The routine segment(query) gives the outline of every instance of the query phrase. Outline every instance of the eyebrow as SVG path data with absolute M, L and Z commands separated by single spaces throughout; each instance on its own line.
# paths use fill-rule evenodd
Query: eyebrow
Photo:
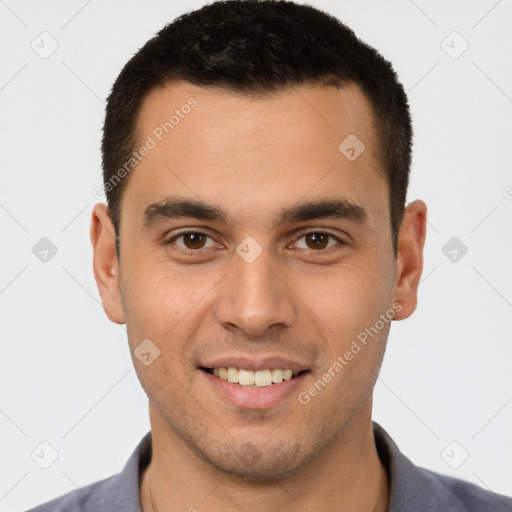
M 303 202 L 280 210 L 278 216 L 274 218 L 273 226 L 277 227 L 285 223 L 290 223 L 324 219 L 344 220 L 361 224 L 367 221 L 368 215 L 365 208 L 344 198 Z M 192 218 L 205 221 L 215 221 L 227 225 L 233 225 L 232 218 L 218 206 L 197 200 L 175 197 L 169 197 L 159 202 L 153 203 L 145 208 L 143 216 L 143 225 L 148 227 L 162 220 L 178 218 Z

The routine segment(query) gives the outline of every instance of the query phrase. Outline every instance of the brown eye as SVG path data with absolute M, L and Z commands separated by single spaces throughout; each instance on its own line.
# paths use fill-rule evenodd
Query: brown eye
M 200 232 L 190 231 L 192 232 L 183 232 L 180 234 L 176 235 L 168 240 L 167 243 L 174 245 L 181 249 L 196 250 L 198 251 L 202 249 L 210 248 L 215 246 L 215 242 L 212 237 L 204 233 Z
M 305 235 L 306 245 L 311 249 L 325 249 L 328 244 L 330 235 L 326 233 L 310 233 Z
M 186 233 L 182 235 L 184 244 L 186 248 L 191 249 L 200 249 L 204 247 L 206 240 L 207 236 L 203 234 L 199 233 L 192 232 L 190 233 Z
M 342 246 L 347 245 L 345 242 L 336 236 L 328 232 L 318 231 L 311 231 L 311 232 L 302 234 L 295 244 L 295 248 L 307 250 L 321 253 L 323 251 L 335 246 Z

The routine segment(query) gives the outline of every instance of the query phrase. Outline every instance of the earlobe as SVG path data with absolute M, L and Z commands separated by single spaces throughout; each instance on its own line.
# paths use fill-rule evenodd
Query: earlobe
M 124 314 L 122 309 L 119 279 L 119 267 L 115 245 L 115 230 L 106 205 L 99 203 L 94 206 L 92 214 L 90 235 L 93 248 L 93 269 L 95 278 L 102 301 L 103 307 L 109 319 L 113 322 L 120 324 L 124 324 Z
M 417 304 L 417 290 L 420 281 L 423 268 L 423 251 L 426 235 L 426 222 L 427 208 L 425 203 L 420 200 L 416 200 L 408 205 L 405 210 L 399 236 L 398 245 L 398 251 L 396 263 L 396 279 L 394 297 L 394 302 L 401 304 L 402 308 L 395 316 L 394 320 L 401 320 L 410 316 L 416 308 Z

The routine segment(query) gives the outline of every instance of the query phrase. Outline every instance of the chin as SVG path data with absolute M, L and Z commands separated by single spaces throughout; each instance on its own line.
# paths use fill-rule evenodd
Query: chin
M 202 451 L 201 457 L 218 471 L 223 473 L 231 479 L 248 483 L 271 484 L 291 476 L 300 471 L 309 458 L 304 452 L 304 446 L 288 444 L 281 441 L 279 447 L 266 442 L 266 446 L 258 447 L 255 443 L 247 442 L 236 444 L 227 444 L 221 447 L 216 446 L 214 450 Z

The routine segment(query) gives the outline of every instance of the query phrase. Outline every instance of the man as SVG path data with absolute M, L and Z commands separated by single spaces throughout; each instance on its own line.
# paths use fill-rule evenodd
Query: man
M 408 318 L 416 308 L 426 227 L 426 204 L 418 199 L 405 207 L 411 152 L 412 131 L 406 96 L 389 63 L 337 20 L 317 10 L 289 2 L 217 2 L 177 19 L 152 39 L 128 62 L 116 81 L 108 101 L 103 140 L 104 183 L 109 205 L 96 204 L 92 218 L 91 237 L 94 250 L 94 271 L 105 312 L 114 323 L 126 323 L 130 348 L 138 377 L 149 398 L 151 432 L 144 437 L 121 473 L 33 509 L 37 511 L 166 511 L 291 510 L 398 512 L 512 510 L 512 499 L 413 465 L 372 417 L 372 393 L 385 350 L 391 321 Z

